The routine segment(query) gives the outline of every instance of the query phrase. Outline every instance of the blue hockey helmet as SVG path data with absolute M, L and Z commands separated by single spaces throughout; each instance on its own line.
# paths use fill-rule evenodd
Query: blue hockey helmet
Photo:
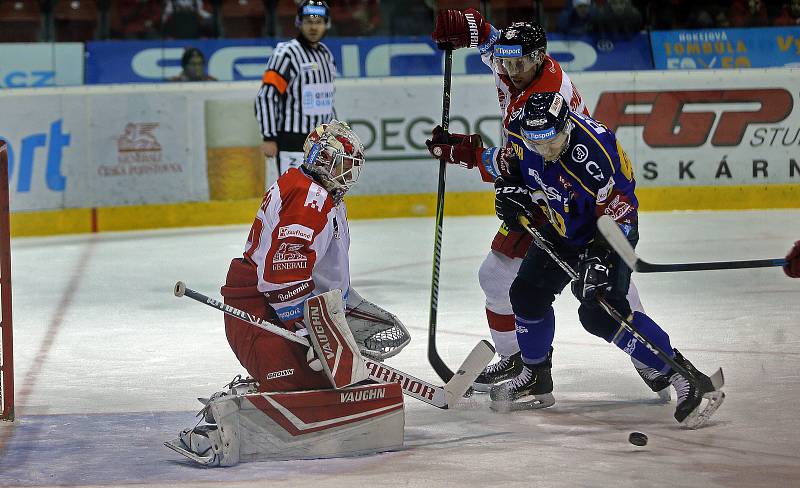
M 558 159 L 567 145 L 572 125 L 569 119 L 569 106 L 561 94 L 557 92 L 532 93 L 524 105 L 520 120 L 521 131 L 526 147 L 539 154 L 547 161 Z

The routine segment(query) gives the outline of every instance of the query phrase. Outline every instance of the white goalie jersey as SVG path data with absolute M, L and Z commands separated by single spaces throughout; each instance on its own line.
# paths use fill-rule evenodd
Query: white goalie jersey
M 329 193 L 301 170 L 294 168 L 286 172 L 266 193 L 251 229 L 243 255 L 257 268 L 259 291 L 265 294 L 282 322 L 292 323 L 303 317 L 303 304 L 312 294 L 317 295 L 335 289 L 342 290 L 345 301 L 350 287 L 349 256 L 350 237 L 344 201 L 336 205 Z

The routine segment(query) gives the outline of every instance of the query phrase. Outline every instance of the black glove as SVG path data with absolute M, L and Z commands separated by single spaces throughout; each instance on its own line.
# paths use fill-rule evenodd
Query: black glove
M 513 179 L 502 175 L 495 180 L 495 208 L 497 217 L 502 220 L 511 231 L 521 232 L 525 231 L 518 220 L 518 215 L 521 214 L 528 216 L 533 222 L 532 212 L 537 206 L 533 201 L 530 191 L 522 181 Z
M 611 251 L 604 246 L 595 244 L 591 246 L 580 255 L 577 269 L 578 277 L 571 284 L 572 293 L 581 301 L 590 301 L 602 296 L 605 292 L 610 290 L 610 263 Z

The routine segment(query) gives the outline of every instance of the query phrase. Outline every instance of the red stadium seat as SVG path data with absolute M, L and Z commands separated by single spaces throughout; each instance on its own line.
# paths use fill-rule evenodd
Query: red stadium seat
M 56 29 L 56 40 L 62 42 L 79 42 L 91 40 L 94 38 L 98 15 L 96 0 L 60 0 L 55 3 L 54 14 Z
M 477 10 L 481 10 L 481 0 L 439 0 L 437 3 L 437 10 L 444 10 L 448 9 L 463 10 L 471 7 Z
M 41 25 L 41 18 L 38 0 L 0 0 L 0 42 L 33 42 L 37 41 Z
M 292 0 L 278 0 L 277 5 L 276 12 L 278 32 L 275 34 L 279 37 L 284 38 L 290 38 L 296 36 L 295 18 L 297 14 L 297 4 Z
M 262 37 L 265 23 L 264 4 L 262 0 L 225 0 L 222 5 L 222 19 L 224 38 L 253 38 Z

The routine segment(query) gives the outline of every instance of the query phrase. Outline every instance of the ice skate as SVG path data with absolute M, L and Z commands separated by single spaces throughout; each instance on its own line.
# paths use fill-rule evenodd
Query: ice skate
M 635 369 L 647 386 L 654 392 L 658 394 L 660 400 L 665 403 L 669 402 L 671 398 L 669 387 L 671 386 L 669 374 L 661 374 L 658 370 L 650 367 L 635 368 Z
M 199 425 L 192 429 L 184 429 L 179 435 L 178 439 L 170 441 L 164 443 L 165 446 L 181 454 L 194 461 L 206 466 L 217 466 L 220 462 L 220 458 L 217 454 L 221 440 L 218 430 L 216 425 Z
M 475 380 L 473 384 L 473 391 L 484 393 L 490 392 L 493 385 L 515 377 L 522 371 L 523 364 L 520 351 L 515 354 L 507 357 L 502 357 L 498 362 L 488 365 L 483 371 Z
M 552 406 L 555 402 L 552 394 L 553 386 L 551 374 L 552 362 L 552 348 L 545 361 L 535 365 L 523 364 L 520 373 L 509 381 L 491 387 L 490 394 L 491 399 L 490 408 L 495 411 L 504 412 L 517 410 L 546 408 Z
M 670 382 L 675 388 L 677 396 L 677 404 L 674 417 L 680 424 L 690 429 L 696 429 L 703 426 L 724 401 L 725 394 L 720 390 L 724 383 L 724 378 L 720 368 L 711 378 L 700 372 L 675 349 L 674 359 L 699 381 L 697 387 L 679 373 L 675 372 L 670 375 Z

